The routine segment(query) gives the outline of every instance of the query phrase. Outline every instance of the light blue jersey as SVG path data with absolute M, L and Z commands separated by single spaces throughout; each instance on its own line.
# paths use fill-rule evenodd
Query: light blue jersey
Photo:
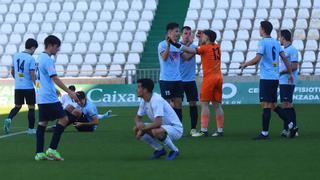
M 180 68 L 181 78 L 183 82 L 186 82 L 195 81 L 196 59 L 194 55 L 191 59 L 187 60 L 186 60 L 181 57 L 180 56 L 181 61 L 180 64 Z M 196 49 L 198 47 L 193 44 L 192 44 L 188 47 Z
M 298 55 L 298 50 L 290 44 L 290 45 L 284 48 L 284 52 L 286 57 L 289 61 L 290 65 L 292 64 L 290 63 L 296 62 L 296 64 L 299 60 Z M 282 75 L 281 75 L 279 80 L 279 84 L 289 84 L 289 76 L 288 74 L 284 74 Z M 293 84 L 295 85 L 297 82 L 298 76 L 298 72 L 297 70 L 293 72 Z M 280 62 L 280 72 L 284 71 L 288 70 L 287 69 L 283 61 L 281 59 Z
M 167 46 L 165 39 L 164 41 L 160 42 L 158 48 L 158 54 L 160 66 L 160 80 L 167 81 L 181 81 L 180 68 L 180 56 L 182 53 L 183 52 L 179 49 L 171 45 L 170 46 L 170 50 L 168 56 L 166 60 L 162 60 L 161 54 L 164 52 Z
M 85 105 L 83 106 L 85 107 L 81 107 L 81 110 L 84 115 L 89 122 L 92 122 L 93 121 L 93 117 L 97 116 L 95 117 L 97 117 L 98 113 L 96 106 L 96 105 L 91 102 L 87 100 Z M 95 125 L 94 129 L 95 129 L 98 127 Z
M 280 53 L 283 52 L 280 43 L 276 40 L 270 37 L 268 38 L 263 38 L 259 43 L 257 53 L 261 55 L 262 57 L 261 61 L 260 62 L 260 79 L 271 80 L 279 80 L 279 65 Z
M 36 76 L 37 76 L 36 89 L 36 96 L 37 104 L 43 104 L 54 103 L 59 102 L 58 95 L 57 95 L 55 86 L 53 80 L 50 78 L 57 75 L 55 68 L 54 60 L 46 53 L 44 52 L 40 53 L 37 59 Z
M 12 67 L 14 68 L 15 88 L 16 89 L 34 89 L 33 83 L 32 80 L 30 73 L 30 71 L 34 71 L 35 69 L 35 59 L 29 53 L 25 52 L 19 52 L 21 53 L 17 53 L 13 56 L 13 60 Z

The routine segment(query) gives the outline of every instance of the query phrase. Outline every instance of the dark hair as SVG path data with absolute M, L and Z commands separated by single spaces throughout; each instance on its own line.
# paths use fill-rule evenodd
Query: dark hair
M 68 88 L 69 90 L 70 88 L 70 90 L 75 92 L 76 89 L 74 85 L 70 85 Z
M 25 43 L 25 49 L 31 49 L 33 47 L 38 48 L 38 44 L 36 40 L 31 38 L 27 39 L 27 41 Z
M 205 30 L 203 31 L 202 32 L 202 33 L 208 36 L 210 41 L 213 43 L 214 42 L 215 42 L 217 36 L 215 32 L 211 30 Z
M 45 47 L 46 49 L 50 44 L 53 45 L 58 45 L 59 48 L 61 44 L 61 43 L 60 39 L 57 37 L 53 35 L 48 35 L 50 36 L 46 37 L 44 41 Z
M 268 21 L 261 21 L 260 24 L 261 28 L 264 30 L 267 35 L 270 35 L 273 29 L 273 25 Z
M 290 31 L 288 30 L 281 30 L 280 35 L 281 33 L 281 35 L 286 41 L 290 41 L 291 43 L 292 39 L 292 36 Z
M 143 88 L 147 89 L 149 93 L 150 92 L 151 93 L 153 91 L 154 87 L 154 83 L 151 79 L 147 79 L 148 78 L 144 79 L 139 79 L 138 78 L 137 83 L 140 83 L 142 87 Z
M 179 28 L 179 24 L 174 22 L 170 22 L 172 23 L 168 23 L 166 27 L 166 31 L 169 32 L 167 31 L 172 30 L 176 28 Z
M 81 91 L 77 91 L 76 93 L 79 100 L 81 100 L 86 99 L 86 95 L 85 92 Z
M 182 29 L 182 31 L 185 30 L 191 31 L 191 27 L 187 26 L 184 26 Z

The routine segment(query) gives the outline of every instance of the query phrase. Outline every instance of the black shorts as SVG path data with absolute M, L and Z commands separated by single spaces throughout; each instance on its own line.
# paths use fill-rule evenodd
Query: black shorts
M 39 122 L 47 121 L 51 121 L 62 118 L 66 116 L 67 116 L 66 112 L 63 108 L 60 102 L 55 102 L 57 103 L 39 104 L 38 103 L 39 113 Z
M 25 104 L 25 101 L 27 105 L 34 105 L 36 102 L 35 94 L 35 90 L 33 89 L 15 89 L 15 105 L 21 105 Z
M 198 93 L 197 86 L 195 81 L 192 81 L 188 82 L 182 82 L 182 87 L 183 93 L 185 93 L 187 98 L 187 102 L 193 101 L 197 101 L 199 100 L 198 97 Z
M 68 125 L 74 124 L 76 122 L 89 122 L 89 121 L 84 115 L 83 113 L 80 118 L 78 118 L 71 114 L 70 112 L 66 111 L 66 113 L 68 117 L 69 121 Z M 78 131 L 85 132 L 91 132 L 95 130 L 94 126 L 81 126 L 79 127 L 75 127 Z
M 165 99 L 180 98 L 184 97 L 183 96 L 182 86 L 182 82 L 180 81 L 162 81 L 158 82 L 160 83 L 161 96 Z
M 260 102 L 276 103 L 277 101 L 277 90 L 279 82 L 278 80 L 268 80 L 262 79 L 260 80 L 259 89 L 259 94 Z
M 293 99 L 293 95 L 295 87 L 295 85 L 281 84 L 280 85 L 280 101 L 283 102 L 288 102 L 292 103 Z

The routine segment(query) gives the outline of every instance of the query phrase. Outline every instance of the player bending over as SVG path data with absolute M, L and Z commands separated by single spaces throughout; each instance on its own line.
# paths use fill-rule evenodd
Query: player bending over
M 204 136 L 208 136 L 208 124 L 210 117 L 209 103 L 212 102 L 215 112 L 217 128 L 216 132 L 211 135 L 214 137 L 218 137 L 223 136 L 224 112 L 221 104 L 222 100 L 222 89 L 223 79 L 221 71 L 221 53 L 220 46 L 215 43 L 216 37 L 216 33 L 211 30 L 204 30 L 203 32 L 199 41 L 200 45 L 197 49 L 187 47 L 183 45 L 177 43 L 173 43 L 173 45 L 185 52 L 192 54 L 199 54 L 201 57 L 201 61 L 203 69 L 203 81 L 201 85 L 200 97 L 201 105 L 201 131 L 193 135 L 195 137 Z
M 136 82 L 138 83 L 137 92 L 138 97 L 142 98 L 135 120 L 134 134 L 138 140 L 141 140 L 149 144 L 155 150 L 151 158 L 155 159 L 159 158 L 167 153 L 163 146 L 159 142 L 163 142 L 170 150 L 170 152 L 166 159 L 171 160 L 175 159 L 179 154 L 179 149 L 174 145 L 173 141 L 179 140 L 183 133 L 183 128 L 181 123 L 178 117 L 168 102 L 164 99 L 158 94 L 153 92 L 154 84 L 151 79 L 140 79 Z M 142 116 L 147 115 L 151 122 L 152 123 L 146 123 L 142 122 Z

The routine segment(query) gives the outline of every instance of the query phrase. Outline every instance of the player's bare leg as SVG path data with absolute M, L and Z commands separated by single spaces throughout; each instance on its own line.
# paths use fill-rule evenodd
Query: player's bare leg
M 224 113 L 221 103 L 217 102 L 212 102 L 215 112 L 216 123 L 217 127 L 217 132 L 216 132 L 211 136 L 218 137 L 223 136 L 224 128 L 223 130 L 224 120 Z
M 193 135 L 193 137 L 209 136 L 208 135 L 208 125 L 210 118 L 209 102 L 201 102 L 201 131 Z

